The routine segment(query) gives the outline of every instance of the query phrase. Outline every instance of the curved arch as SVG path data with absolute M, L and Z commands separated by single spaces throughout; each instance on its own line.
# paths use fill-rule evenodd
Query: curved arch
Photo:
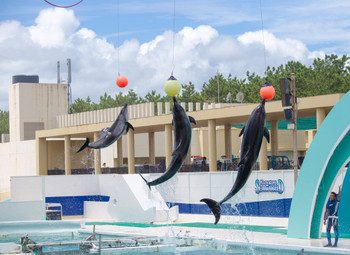
M 350 91 L 343 96 L 343 97 L 333 108 L 331 112 L 326 117 L 318 131 L 308 151 L 302 166 L 293 196 L 289 218 L 288 237 L 299 238 L 319 238 L 321 230 L 321 218 L 324 211 L 325 204 L 334 180 L 343 165 L 349 161 L 350 151 L 350 119 L 349 115 L 350 103 Z M 346 201 L 346 197 L 350 195 L 350 192 L 343 192 L 349 189 L 342 188 L 342 201 Z M 342 224 L 350 226 L 350 220 L 346 217 L 342 219 Z M 346 186 L 346 180 L 343 186 Z
M 75 6 L 81 3 L 83 0 L 81 0 L 71 5 L 67 5 L 65 6 L 61 5 L 57 5 L 52 3 L 47 0 L 44 0 L 45 2 L 55 7 L 62 8 L 70 8 Z

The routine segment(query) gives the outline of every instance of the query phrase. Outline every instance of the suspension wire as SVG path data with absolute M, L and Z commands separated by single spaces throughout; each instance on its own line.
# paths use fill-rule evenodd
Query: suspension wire
M 119 0 L 117 0 L 117 68 L 118 76 L 120 76 L 119 70 L 120 64 L 120 55 L 119 51 L 121 50 L 119 50 L 120 44 L 120 29 L 119 22 L 120 24 L 119 20 L 120 21 L 119 17 L 120 13 L 119 6 Z
M 174 61 L 175 57 L 175 23 L 176 11 L 176 7 L 175 9 L 176 5 L 175 0 L 173 0 L 173 41 L 172 58 L 172 64 L 173 68 L 171 74 L 173 77 L 173 73 L 175 68 L 175 59 Z
M 261 24 L 262 37 L 263 41 L 264 57 L 265 72 L 266 78 L 267 80 L 267 72 L 266 55 L 266 48 L 265 44 L 264 29 L 263 17 L 262 8 L 262 4 L 261 0 L 259 0 L 260 4 L 260 8 Z

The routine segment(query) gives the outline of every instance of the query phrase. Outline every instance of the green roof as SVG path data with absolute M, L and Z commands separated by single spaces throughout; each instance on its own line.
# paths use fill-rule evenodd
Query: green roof
M 317 129 L 316 118 L 317 117 L 310 117 L 308 118 L 298 118 L 297 121 L 297 129 L 300 130 L 304 130 Z M 287 130 L 287 122 L 284 120 L 280 120 L 282 121 L 278 121 L 278 129 L 281 130 Z M 246 124 L 238 124 L 236 125 L 232 125 L 233 127 L 238 128 L 244 128 L 242 127 Z M 266 126 L 270 131 L 270 122 L 267 122 Z

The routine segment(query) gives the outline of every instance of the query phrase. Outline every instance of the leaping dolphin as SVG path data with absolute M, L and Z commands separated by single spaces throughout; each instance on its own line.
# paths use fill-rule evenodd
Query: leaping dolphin
M 111 127 L 102 129 L 99 133 L 100 136 L 98 140 L 91 143 L 89 143 L 89 138 L 86 138 L 86 142 L 84 144 L 77 152 L 77 153 L 83 150 L 88 147 L 94 149 L 99 149 L 107 147 L 112 144 L 122 136 L 125 130 L 126 130 L 127 133 L 129 129 L 130 128 L 134 130 L 133 126 L 128 122 L 128 113 L 127 104 L 125 104 L 122 109 L 114 123 L 113 123 Z
M 206 198 L 200 200 L 201 202 L 205 202 L 209 207 L 213 213 L 215 217 L 215 224 L 217 224 L 220 218 L 221 212 L 221 205 L 232 197 L 243 187 L 251 173 L 252 166 L 253 166 L 259 154 L 263 137 L 264 135 L 269 143 L 269 133 L 265 125 L 265 99 L 263 99 L 259 105 L 253 110 L 246 124 L 242 129 L 239 135 L 240 136 L 243 134 L 239 167 L 237 176 L 233 186 L 228 194 L 219 202 L 212 199 Z
M 182 107 L 177 101 L 175 97 L 172 98 L 174 103 L 173 108 L 173 117 L 174 135 L 175 139 L 174 144 L 174 148 L 171 160 L 169 165 L 164 173 L 158 178 L 152 181 L 147 181 L 140 173 L 140 175 L 149 187 L 153 186 L 158 185 L 170 179 L 176 174 L 183 164 L 187 156 L 189 149 L 191 141 L 192 131 L 190 122 L 197 124 L 194 118 L 187 115 L 185 111 Z

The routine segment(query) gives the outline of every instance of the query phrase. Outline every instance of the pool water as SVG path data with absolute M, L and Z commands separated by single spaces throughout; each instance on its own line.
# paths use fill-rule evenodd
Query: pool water
M 120 251 L 113 250 L 115 251 L 102 250 L 102 254 L 125 254 L 126 251 L 129 254 L 147 255 L 147 254 L 172 255 L 225 255 L 229 254 L 242 255 L 296 255 L 301 248 L 294 247 L 287 249 L 282 249 L 267 247 L 268 246 L 261 247 L 252 243 L 242 243 L 224 242 L 213 239 L 178 238 L 162 239 L 160 243 L 173 243 L 177 245 L 174 252 L 156 252 L 155 249 L 148 249 L 147 252 L 133 251 L 130 249 L 127 251 L 120 249 Z M 80 241 L 86 240 L 92 233 L 83 233 L 76 231 L 78 232 L 51 233 L 31 234 L 27 236 L 35 242 L 47 242 Z M 45 254 L 87 254 L 79 250 L 79 245 L 69 245 L 71 246 L 44 247 L 42 251 Z M 20 244 L 22 235 L 0 235 L 0 243 L 13 243 Z M 130 236 L 114 235 L 102 235 L 102 239 L 121 238 L 130 238 Z M 303 255 L 314 255 L 327 254 L 323 252 L 305 251 Z M 102 248 L 107 248 L 106 246 Z

